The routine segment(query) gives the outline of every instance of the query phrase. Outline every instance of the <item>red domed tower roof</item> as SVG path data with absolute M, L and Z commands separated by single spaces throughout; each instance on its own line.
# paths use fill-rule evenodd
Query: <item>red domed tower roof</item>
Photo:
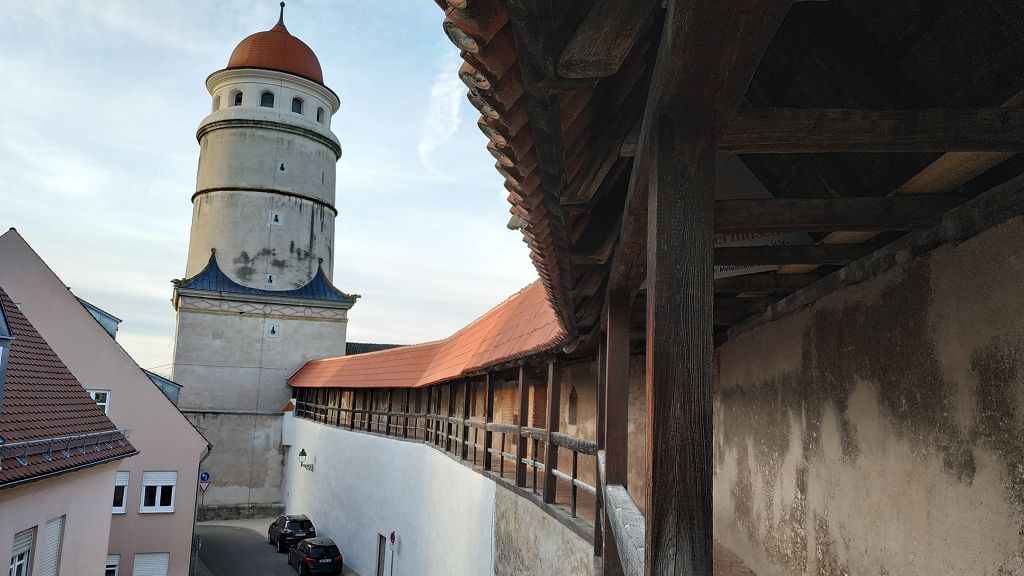
M 226 69 L 247 68 L 258 68 L 282 71 L 303 77 L 324 85 L 321 66 L 314 52 L 303 42 L 289 33 L 283 22 L 283 14 L 284 2 L 282 2 L 279 22 L 269 31 L 255 33 L 247 37 L 239 43 L 232 53 Z

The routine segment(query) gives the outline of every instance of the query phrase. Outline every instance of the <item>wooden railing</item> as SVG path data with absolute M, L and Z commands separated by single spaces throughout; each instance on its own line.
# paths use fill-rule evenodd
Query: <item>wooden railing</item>
M 607 519 L 607 528 L 612 537 L 624 576 L 643 576 L 645 556 L 645 518 L 625 487 L 617 484 L 606 484 L 605 478 L 604 451 L 599 451 L 598 456 L 599 484 L 602 489 L 604 497 L 604 509 Z
M 553 478 L 565 482 L 570 487 L 567 511 L 570 518 L 578 518 L 579 490 L 594 496 L 598 495 L 596 487 L 580 479 L 579 455 L 597 457 L 597 446 L 595 442 L 559 432 L 549 432 L 545 429 L 504 423 L 484 422 L 467 418 L 437 414 L 341 407 L 327 404 L 298 401 L 295 407 L 296 417 L 346 429 L 423 442 L 456 457 L 485 473 L 490 473 L 537 494 L 542 492 L 547 449 L 546 439 L 550 433 L 551 448 L 556 450 L 560 448 L 571 453 L 571 468 L 567 471 L 552 469 Z M 519 453 L 520 439 L 526 440 L 525 450 Z M 518 471 L 512 479 L 506 478 L 506 472 Z M 488 435 L 492 438 L 490 447 L 486 444 Z M 594 514 L 595 520 L 599 513 L 595 506 Z

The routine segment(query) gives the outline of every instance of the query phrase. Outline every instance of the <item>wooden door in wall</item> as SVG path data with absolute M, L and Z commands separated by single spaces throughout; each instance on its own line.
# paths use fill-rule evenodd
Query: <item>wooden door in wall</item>
M 378 544 L 377 565 L 376 576 L 385 576 L 385 569 L 387 546 L 387 540 L 385 536 L 378 534 Z

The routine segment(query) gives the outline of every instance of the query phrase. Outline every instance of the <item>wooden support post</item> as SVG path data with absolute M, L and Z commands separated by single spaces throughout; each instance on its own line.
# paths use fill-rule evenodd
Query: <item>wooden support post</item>
M 551 359 L 548 364 L 547 407 L 545 435 L 545 465 L 543 485 L 543 502 L 554 503 L 556 498 L 557 488 L 557 478 L 554 473 L 558 465 L 558 447 L 552 441 L 552 432 L 559 432 L 560 406 L 560 372 L 557 360 Z
M 711 477 L 712 453 L 713 253 L 715 166 L 717 145 L 712 112 L 686 111 L 678 117 L 666 111 L 657 111 L 653 173 L 648 194 L 646 399 L 647 409 L 647 503 L 645 551 L 646 574 L 687 574 L 712 576 L 712 492 Z
M 407 388 L 405 391 L 405 398 L 403 411 L 404 417 L 403 415 L 402 438 L 408 438 L 408 429 L 410 409 L 410 398 L 412 390 Z
M 572 452 L 572 472 L 571 476 L 573 481 L 571 485 L 571 495 L 570 499 L 571 505 L 571 517 L 577 517 L 577 487 L 575 483 L 578 475 L 578 453 L 574 449 Z
M 528 383 L 524 364 L 519 366 L 518 384 L 519 412 L 517 426 L 516 466 L 515 481 L 516 485 L 521 487 L 526 486 L 526 465 L 523 461 L 527 454 L 527 438 L 523 433 L 522 428 L 527 422 L 527 413 L 529 409 L 529 400 L 528 396 L 530 387 Z
M 356 402 L 358 394 L 358 389 L 352 389 L 350 398 L 351 398 L 349 425 L 349 430 L 354 430 L 355 423 L 356 409 Z
M 390 436 L 391 432 L 393 405 L 393 389 L 388 389 L 387 396 L 387 415 L 385 419 L 385 435 Z
M 596 397 L 597 401 L 596 412 L 597 416 L 596 429 L 596 439 L 599 450 L 605 450 L 605 394 L 606 366 L 605 362 L 607 342 L 601 333 L 598 343 L 596 361 Z M 599 557 L 603 556 L 603 490 L 599 482 L 594 482 L 598 489 L 595 495 L 594 538 L 595 556 Z M 595 479 L 600 477 L 600 473 L 598 460 L 595 456 Z
M 629 318 L 631 297 L 625 289 L 613 289 L 608 292 L 608 320 L 606 352 L 606 367 L 605 420 L 606 480 L 608 484 L 628 485 L 628 420 L 629 358 Z
M 375 408 L 374 395 L 375 397 L 375 389 L 371 388 L 368 390 L 367 409 L 365 416 L 365 429 L 368 431 L 373 431 L 374 419 L 372 412 Z
M 469 427 L 468 423 L 470 408 L 470 397 L 474 387 L 471 381 L 465 380 L 463 388 L 464 392 L 462 412 L 462 427 L 460 441 L 461 453 L 460 457 L 462 461 L 466 460 L 468 455 L 469 441 Z
M 444 440 L 445 450 L 447 452 L 452 452 L 452 437 L 454 430 L 451 418 L 454 414 L 455 390 L 454 385 L 450 383 L 447 386 L 448 395 L 446 415 L 444 426 L 446 432 Z
M 485 427 L 484 438 L 483 469 L 485 471 L 491 470 L 492 462 L 492 456 L 490 451 L 492 448 L 493 432 L 487 427 L 493 423 L 494 401 L 494 381 L 490 372 L 487 372 L 485 376 L 484 415 L 484 423 Z

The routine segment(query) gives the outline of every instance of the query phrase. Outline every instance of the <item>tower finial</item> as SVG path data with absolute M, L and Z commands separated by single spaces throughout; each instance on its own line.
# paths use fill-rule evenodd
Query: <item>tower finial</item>
M 280 2 L 280 13 L 278 25 L 280 26 L 284 26 L 283 17 L 283 13 L 285 5 L 284 1 Z

